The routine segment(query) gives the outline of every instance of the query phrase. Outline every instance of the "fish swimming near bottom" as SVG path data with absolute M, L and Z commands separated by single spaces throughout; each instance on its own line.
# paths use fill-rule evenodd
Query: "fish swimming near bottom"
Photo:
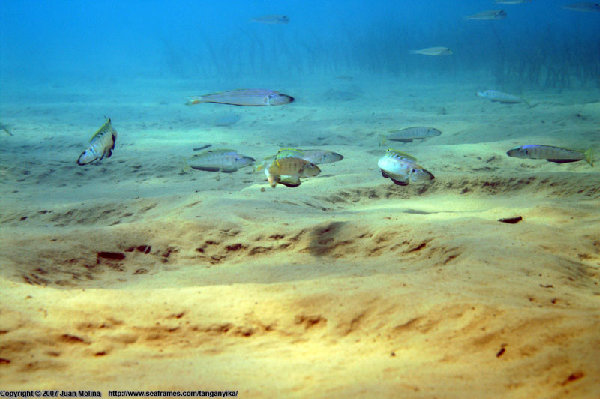
M 477 94 L 478 97 L 487 99 L 493 102 L 506 103 L 504 104 L 524 103 L 529 105 L 529 102 L 520 97 L 510 94 L 502 92 L 495 90 L 486 90 L 484 91 L 478 91 Z
M 390 130 L 388 135 L 382 135 L 381 137 L 380 144 L 383 145 L 387 140 L 392 141 L 396 141 L 403 142 L 407 143 L 417 139 L 422 140 L 432 137 L 440 136 L 442 133 L 441 131 L 435 128 L 431 127 L 409 127 L 398 130 Z
M 427 183 L 434 179 L 434 175 L 421 166 L 417 164 L 415 158 L 402 152 L 391 149 L 388 149 L 385 155 L 378 160 L 378 165 L 384 178 L 390 178 L 395 184 L 404 186 L 410 183 L 420 184 Z
M 564 6 L 563 8 L 566 9 L 573 11 L 584 12 L 600 12 L 600 5 L 599 3 L 587 2 L 577 2 L 579 3 L 575 3 Z
M 85 165 L 97 161 L 101 161 L 102 159 L 111 157 L 116 144 L 117 132 L 112 126 L 111 119 L 108 117 L 106 121 L 91 138 L 89 147 L 81 153 L 77 161 L 78 166 Z
M 291 96 L 273 90 L 265 89 L 236 89 L 238 90 L 225 91 L 217 93 L 208 94 L 193 98 L 186 102 L 186 105 L 192 105 L 202 103 L 214 103 L 241 106 L 274 106 L 292 103 L 295 99 Z
M 545 161 L 556 163 L 569 163 L 584 160 L 592 166 L 593 166 L 593 152 L 591 148 L 586 151 L 580 151 L 547 145 L 523 145 L 507 151 L 507 156 L 525 159 L 547 160 Z
M 273 160 L 271 164 L 265 168 L 265 174 L 271 186 L 274 187 L 279 183 L 283 184 L 289 187 L 295 187 L 301 184 L 300 177 L 313 177 L 318 175 L 321 171 L 319 167 L 313 163 L 301 158 L 295 157 L 284 157 Z M 286 176 L 286 180 L 282 180 L 282 176 Z
M 487 10 L 472 15 L 466 16 L 465 19 L 476 20 L 497 20 L 505 18 L 508 14 L 503 10 Z
M 343 159 L 343 155 L 332 151 L 327 150 L 315 149 L 303 149 L 285 148 L 279 150 L 275 157 L 277 159 L 288 157 L 297 157 L 306 160 L 315 164 L 332 163 L 339 161 Z
M 193 169 L 212 172 L 219 172 L 232 173 L 244 167 L 252 165 L 255 161 L 255 159 L 238 153 L 237 151 L 230 149 L 215 149 L 213 150 L 208 150 L 192 156 L 190 167 Z
M 447 47 L 437 46 L 438 47 L 433 47 L 415 50 L 410 50 L 409 53 L 412 54 L 417 54 L 422 55 L 433 56 L 452 55 L 453 51 Z
M 317 149 L 306 149 L 286 148 L 282 148 L 273 156 L 265 158 L 263 162 L 256 167 L 256 171 L 259 171 L 271 164 L 273 160 L 289 157 L 301 158 L 315 164 L 333 163 L 344 159 L 343 155 L 333 151 Z
M 262 16 L 256 17 L 251 19 L 251 22 L 254 22 L 266 24 L 287 24 L 290 22 L 290 18 L 288 16 L 284 15 L 264 15 Z

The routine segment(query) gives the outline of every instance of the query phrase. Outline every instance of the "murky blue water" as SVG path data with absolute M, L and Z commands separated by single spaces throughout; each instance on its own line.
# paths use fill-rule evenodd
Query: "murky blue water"
M 514 87 L 545 87 L 598 86 L 600 67 L 600 13 L 582 13 L 562 9 L 569 1 L 539 1 L 517 5 L 496 4 L 492 1 L 359 1 L 180 1 L 173 3 L 158 1 L 28 1 L 3 1 L 0 6 L 0 82 L 9 82 L 111 82 L 137 78 L 214 78 L 275 76 L 281 79 L 293 79 L 308 74 L 361 72 L 395 74 L 405 77 L 429 76 L 453 78 L 475 73 L 483 78 L 494 77 L 499 84 Z M 408 50 L 444 45 L 455 51 L 452 57 L 432 57 L 427 59 L 409 54 Z M 509 16 L 503 20 L 489 21 L 465 20 L 464 17 L 488 9 L 504 9 Z M 290 24 L 272 25 L 250 22 L 252 18 L 272 14 L 289 15 Z

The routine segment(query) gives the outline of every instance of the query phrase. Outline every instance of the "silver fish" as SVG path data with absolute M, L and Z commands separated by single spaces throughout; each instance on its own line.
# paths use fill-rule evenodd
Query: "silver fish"
M 435 128 L 431 127 L 409 127 L 399 130 L 391 130 L 389 135 L 385 136 L 384 139 L 385 140 L 404 142 L 411 142 L 416 139 L 424 140 L 431 137 L 439 136 L 443 133 L 441 131 Z
M 502 92 L 494 90 L 487 90 L 483 91 L 478 91 L 476 96 L 487 99 L 493 102 L 508 103 L 528 103 L 525 100 L 517 96 Z
M 396 150 L 388 149 L 385 155 L 379 159 L 378 163 L 381 173 L 384 178 L 390 178 L 395 184 L 402 185 L 407 185 L 410 183 L 420 184 L 427 183 L 434 179 L 434 175 L 421 166 L 417 164 L 415 158 Z
M 548 162 L 561 163 L 569 163 L 584 160 L 588 163 L 593 166 L 593 157 L 592 150 L 590 149 L 584 152 L 578 151 L 547 145 L 524 145 L 509 150 L 506 154 L 510 157 L 514 157 L 526 159 L 536 159 L 547 160 Z
M 290 21 L 289 17 L 284 15 L 263 15 L 265 16 L 261 16 L 250 19 L 252 20 L 250 21 L 260 23 L 267 24 L 288 24 Z
M 503 10 L 487 10 L 468 16 L 464 17 L 467 19 L 474 20 L 497 20 L 505 18 L 508 14 Z
M 104 158 L 110 158 L 115 147 L 117 136 L 117 131 L 112 126 L 110 117 L 106 121 L 91 138 L 89 147 L 83 151 L 77 161 L 77 165 L 85 165 L 97 160 L 100 161 Z
M 238 90 L 226 91 L 216 93 L 208 94 L 193 98 L 188 101 L 185 105 L 192 105 L 202 103 L 213 103 L 226 104 L 240 106 L 271 106 L 288 104 L 296 100 L 291 96 L 267 89 L 236 89 Z
M 433 47 L 416 50 L 410 50 L 410 54 L 415 54 L 432 56 L 451 55 L 453 54 L 453 51 L 446 47 L 443 47 L 439 46 L 437 47 Z
M 596 3 L 588 2 L 577 2 L 579 3 L 575 3 L 564 6 L 563 8 L 566 9 L 574 11 L 583 12 L 600 12 L 600 4 Z
M 191 161 L 195 164 L 190 164 L 191 169 L 214 172 L 219 172 L 232 173 L 244 167 L 252 165 L 255 161 L 255 159 L 238 153 L 234 150 L 228 149 L 216 149 L 212 150 L 208 150 L 198 154 L 194 154 Z
M 531 0 L 496 0 L 495 3 L 500 4 L 522 4 L 531 2 Z
M 343 155 L 332 151 L 315 149 L 304 149 L 300 150 L 302 154 L 301 158 L 306 160 L 315 164 L 332 163 L 339 161 L 343 159 Z

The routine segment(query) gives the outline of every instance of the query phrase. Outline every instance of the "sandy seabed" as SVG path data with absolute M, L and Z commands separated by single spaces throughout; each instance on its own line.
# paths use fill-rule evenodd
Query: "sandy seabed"
M 210 104 L 183 107 L 186 96 L 242 86 L 161 82 L 99 93 L 58 85 L 18 91 L 0 104 L 1 122 L 11 126 L 14 136 L 0 136 L 0 379 L 2 389 L 51 389 L 136 390 L 232 390 L 240 397 L 565 398 L 600 398 L 600 170 L 583 162 L 560 164 L 506 157 L 506 150 L 525 143 L 600 150 L 600 91 L 594 90 L 524 92 L 533 106 L 495 104 L 473 96 L 477 89 L 493 88 L 458 83 L 419 85 L 386 79 L 334 76 L 315 82 L 273 87 L 298 98 L 290 106 L 245 108 Z M 321 176 L 304 179 L 300 188 L 269 187 L 263 175 L 246 168 L 230 174 L 201 172 L 184 167 L 193 147 L 209 143 L 262 159 L 283 147 L 324 148 L 344 154 L 344 161 L 322 165 Z M 376 162 L 386 148 L 378 146 L 380 133 L 415 125 L 436 126 L 443 134 L 423 142 L 393 145 L 413 155 L 436 177 L 431 185 L 400 187 L 381 177 Z M 97 165 L 78 167 L 75 161 L 107 114 L 120 134 L 113 157 Z M 522 215 L 520 224 L 503 224 L 497 219 Z

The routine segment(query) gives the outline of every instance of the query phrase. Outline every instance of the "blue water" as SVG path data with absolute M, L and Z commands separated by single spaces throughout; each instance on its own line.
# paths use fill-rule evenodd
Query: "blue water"
M 292 79 L 302 74 L 343 73 L 350 71 L 396 74 L 408 77 L 428 74 L 439 77 L 476 73 L 496 78 L 501 83 L 519 83 L 523 86 L 598 86 L 600 66 L 600 13 L 582 13 L 561 9 L 568 1 L 539 1 L 518 5 L 502 5 L 489 1 L 311 1 L 178 1 L 173 3 L 160 1 L 5 1 L 0 4 L 0 81 L 44 82 L 65 81 L 121 81 L 132 77 L 191 78 L 224 78 L 243 75 L 251 77 L 270 76 Z M 433 46 L 447 46 L 455 52 L 452 57 L 429 59 L 408 55 L 409 50 Z M 469 21 L 462 17 L 484 10 L 505 9 L 509 17 L 498 21 Z M 267 25 L 249 22 L 251 18 L 268 14 L 287 14 L 291 22 L 286 25 Z M 554 74 L 572 76 L 569 80 L 546 79 L 545 68 L 551 68 Z

